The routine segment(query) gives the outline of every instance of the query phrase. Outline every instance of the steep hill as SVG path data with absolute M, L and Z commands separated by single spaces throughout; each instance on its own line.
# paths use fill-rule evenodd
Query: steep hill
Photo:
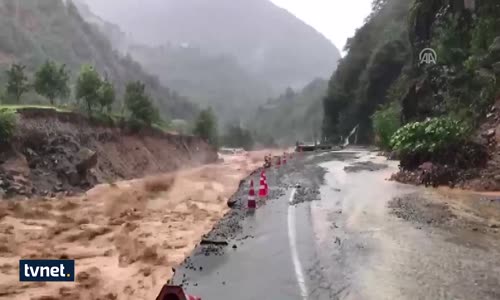
M 173 88 L 202 106 L 212 106 L 221 122 L 236 116 L 248 117 L 248 113 L 254 110 L 268 98 L 274 95 L 271 87 L 263 80 L 243 68 L 232 55 L 208 55 L 198 48 L 182 47 L 170 45 L 155 47 L 135 44 L 129 46 L 127 51 L 135 59 L 141 62 L 145 69 L 158 76 L 163 83 Z
M 161 45 L 169 43 L 176 45 L 184 44 L 200 48 L 210 54 L 227 54 L 234 55 L 243 67 L 280 89 L 290 86 L 302 86 L 314 78 L 329 76 L 340 56 L 337 48 L 323 36 L 288 12 L 277 7 L 268 0 L 215 0 L 211 1 L 199 0 L 148 0 L 144 1 L 126 0 L 105 1 L 97 0 L 85 0 L 96 14 L 117 25 L 139 42 L 152 45 Z
M 498 95 L 498 51 L 494 43 L 496 37 L 500 37 L 500 3 L 495 1 L 457 0 L 453 1 L 435 0 L 376 0 L 372 14 L 369 19 L 355 34 L 348 44 L 348 53 L 330 80 L 328 95 L 325 100 L 324 135 L 336 142 L 341 135 L 345 136 L 355 125 L 360 124 L 359 141 L 364 142 L 374 141 L 371 116 L 382 104 L 395 103 L 402 108 L 397 114 L 403 123 L 423 120 L 429 117 L 444 116 L 452 116 L 467 123 L 471 127 L 477 127 L 480 123 Z M 420 52 L 426 48 L 433 48 L 437 54 L 437 64 L 421 64 L 419 58 Z
M 0 2 L 0 69 L 6 69 L 11 63 L 16 62 L 27 65 L 28 72 L 32 72 L 48 58 L 67 65 L 72 72 L 72 77 L 74 78 L 82 63 L 90 63 L 95 65 L 102 75 L 106 74 L 111 81 L 118 87 L 119 92 L 123 92 L 124 87 L 127 82 L 133 80 L 141 80 L 147 85 L 148 91 L 156 102 L 163 116 L 169 118 L 192 118 L 196 112 L 197 108 L 185 99 L 162 85 L 156 77 L 146 73 L 138 63 L 129 57 L 123 57 L 114 51 L 108 39 L 94 26 L 89 24 L 82 19 L 78 11 L 71 1 L 53 0 L 38 1 L 34 0 L 19 1 L 13 0 L 5 0 Z
M 279 97 L 275 99 L 270 99 L 267 104 L 260 107 L 255 115 L 248 124 L 248 127 L 252 129 L 259 141 L 264 143 L 274 140 L 277 144 L 289 145 L 293 144 L 297 141 L 304 141 L 311 142 L 320 138 L 323 113 L 322 99 L 325 97 L 328 86 L 327 80 L 317 79 L 310 83 L 299 92 L 295 92 L 291 89 L 289 89 Z

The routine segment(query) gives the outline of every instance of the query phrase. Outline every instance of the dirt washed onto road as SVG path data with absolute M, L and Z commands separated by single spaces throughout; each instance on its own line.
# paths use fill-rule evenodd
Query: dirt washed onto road
M 418 193 L 414 193 L 393 199 L 388 205 L 396 216 L 405 220 L 417 223 L 441 227 L 455 230 L 460 229 L 475 232 L 498 234 L 500 231 L 500 195 L 475 193 L 468 191 L 441 188 L 437 190 L 431 190 Z
M 0 202 L 0 299 L 72 299 L 155 299 L 162 285 L 171 277 L 171 267 L 179 265 L 200 241 L 203 234 L 207 233 L 228 210 L 227 200 L 237 191 L 240 181 L 262 164 L 265 152 L 255 152 L 248 154 L 225 157 L 225 162 L 189 170 L 141 179 L 97 186 L 82 196 L 60 199 L 13 200 Z M 76 283 L 19 283 L 18 262 L 21 258 L 41 259 L 58 258 L 76 259 Z

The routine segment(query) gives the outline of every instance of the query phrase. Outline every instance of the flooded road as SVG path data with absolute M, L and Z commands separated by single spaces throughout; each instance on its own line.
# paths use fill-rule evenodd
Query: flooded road
M 482 231 L 459 226 L 461 216 L 448 212 L 447 206 L 424 202 L 419 199 L 443 197 L 443 192 L 405 185 L 386 180 L 397 168 L 397 162 L 390 162 L 367 151 L 360 151 L 329 153 L 295 159 L 284 168 L 269 172 L 270 186 L 276 191 L 275 196 L 260 207 L 254 215 L 237 214 L 232 217 L 241 224 L 241 228 L 229 241 L 229 246 L 209 255 L 202 245 L 178 271 L 176 278 L 177 283 L 184 283 L 188 291 L 207 299 L 440 299 L 500 299 L 500 234 L 494 229 Z M 419 207 L 409 205 L 400 219 L 391 208 L 391 202 L 398 198 L 423 203 L 423 207 L 433 211 L 428 219 L 419 217 Z M 248 189 L 242 187 L 237 196 L 243 203 Z M 449 193 L 446 202 L 453 202 L 454 195 Z M 225 232 L 224 225 L 214 231 Z M 442 219 L 452 224 L 446 228 Z

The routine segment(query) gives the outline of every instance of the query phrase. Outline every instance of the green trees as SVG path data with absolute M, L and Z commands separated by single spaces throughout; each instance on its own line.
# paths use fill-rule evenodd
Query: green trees
M 82 65 L 76 84 L 76 99 L 81 100 L 83 99 L 86 105 L 89 116 L 92 112 L 93 106 L 99 102 L 99 89 L 101 88 L 102 82 L 100 76 L 96 70 L 92 66 L 88 65 Z
M 124 99 L 125 105 L 130 114 L 130 118 L 132 122 L 137 122 L 146 124 L 151 125 L 155 121 L 159 121 L 159 115 L 158 111 L 154 106 L 149 97 L 145 91 L 145 85 L 139 81 L 134 82 L 127 83 L 125 95 Z
M 0 144 L 8 141 L 13 134 L 15 129 L 16 123 L 16 115 L 14 112 L 10 111 L 0 111 Z
M 107 80 L 103 80 L 105 81 L 102 81 L 101 85 L 98 91 L 98 101 L 101 107 L 101 111 L 105 109 L 106 107 L 109 113 L 111 111 L 111 107 L 114 101 L 115 101 L 116 95 L 114 87 L 112 83 Z
M 214 146 L 218 146 L 218 141 L 217 124 L 215 116 L 211 108 L 208 108 L 201 111 L 198 116 L 195 122 L 195 126 L 193 130 L 194 134 L 202 138 L 212 145 Z
M 29 84 L 28 79 L 24 72 L 26 66 L 17 64 L 12 64 L 9 70 L 6 71 L 7 79 L 7 84 L 6 91 L 8 96 L 15 99 L 15 103 L 19 103 L 22 95 L 29 90 Z
M 55 98 L 60 98 L 69 96 L 70 91 L 68 85 L 69 78 L 69 74 L 64 64 L 58 65 L 54 62 L 50 61 L 46 61 L 35 73 L 34 87 L 36 92 L 41 95 L 49 99 L 51 105 L 54 105 Z
M 330 81 L 327 95 L 323 101 L 325 114 L 323 125 L 323 135 L 331 141 L 338 141 L 340 137 L 345 136 L 351 131 L 353 127 L 359 124 L 359 130 L 358 141 L 362 143 L 372 142 L 373 132 L 372 116 L 379 106 L 388 102 L 389 89 L 401 74 L 404 66 L 410 61 L 411 53 L 411 46 L 408 41 L 407 22 L 411 0 L 374 0 L 373 5 L 373 12 L 369 17 L 366 22 L 347 43 L 346 48 L 349 52 L 341 61 Z
M 392 102 L 394 103 L 387 104 L 383 106 L 373 114 L 372 119 L 374 130 L 379 146 L 385 149 L 390 149 L 390 142 L 393 135 L 398 129 L 400 126 L 400 107 L 397 102 Z
M 223 137 L 223 142 L 224 146 L 235 148 L 242 148 L 246 150 L 251 150 L 254 145 L 254 140 L 250 131 L 241 127 L 238 123 L 234 125 L 227 125 L 226 133 Z

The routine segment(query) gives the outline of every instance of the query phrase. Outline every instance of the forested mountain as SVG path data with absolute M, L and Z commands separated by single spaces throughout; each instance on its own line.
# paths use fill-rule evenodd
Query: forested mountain
M 274 94 L 271 87 L 265 81 L 250 73 L 240 66 L 234 57 L 229 55 L 209 55 L 197 48 L 168 45 L 156 47 L 135 44 L 129 46 L 127 50 L 133 58 L 141 62 L 145 69 L 158 76 L 163 83 L 173 88 L 202 106 L 211 106 L 217 113 L 219 119 L 223 122 L 238 116 L 245 118 L 269 97 Z
M 123 94 L 125 84 L 130 81 L 139 80 L 146 84 L 147 90 L 154 100 L 162 115 L 166 118 L 193 118 L 197 108 L 186 99 L 162 85 L 157 77 L 150 75 L 144 71 L 140 65 L 130 57 L 120 56 L 112 47 L 110 41 L 93 26 L 84 21 L 71 1 L 53 0 L 40 1 L 36 0 L 1 0 L 0 5 L 0 67 L 3 81 L 4 71 L 12 63 L 25 64 L 27 73 L 31 74 L 48 59 L 65 64 L 71 72 L 71 83 L 74 84 L 76 75 L 82 64 L 87 63 L 94 65 L 101 74 L 109 79 L 117 87 L 119 95 Z M 116 108 L 120 108 L 119 102 Z
M 323 110 L 322 101 L 326 94 L 328 83 L 326 80 L 316 79 L 301 90 L 297 92 L 290 88 L 277 98 L 268 100 L 267 104 L 260 106 L 255 116 L 251 120 L 248 125 L 254 132 L 258 142 L 268 144 L 271 142 L 284 145 L 290 145 L 298 141 L 312 142 L 320 139 L 323 114 Z
M 143 44 L 158 46 L 169 44 L 178 45 L 187 45 L 200 49 L 209 56 L 224 54 L 236 57 L 237 62 L 246 70 L 255 75 L 261 80 L 268 82 L 279 91 L 289 86 L 301 87 L 309 82 L 314 78 L 330 76 L 340 55 L 338 50 L 326 38 L 285 10 L 278 8 L 268 0 L 145 0 L 141 1 L 131 0 L 85 0 L 97 15 L 121 27 L 123 31 L 130 35 L 137 41 Z
M 498 70 L 500 39 L 495 43 L 495 38 L 500 36 L 500 5 L 499 1 L 447 0 L 376 0 L 372 14 L 347 45 L 348 53 L 340 63 L 329 84 L 328 95 L 324 100 L 325 117 L 323 125 L 323 135 L 333 141 L 338 141 L 340 136 L 345 136 L 355 125 L 360 124 L 359 142 L 373 142 L 372 120 L 371 116 L 383 104 L 392 104 L 383 108 L 394 110 L 398 122 L 406 123 L 423 120 L 428 117 L 449 116 L 466 123 L 471 127 L 476 127 L 498 95 Z M 433 48 L 437 53 L 437 64 L 421 64 L 419 58 L 420 52 L 426 48 Z

